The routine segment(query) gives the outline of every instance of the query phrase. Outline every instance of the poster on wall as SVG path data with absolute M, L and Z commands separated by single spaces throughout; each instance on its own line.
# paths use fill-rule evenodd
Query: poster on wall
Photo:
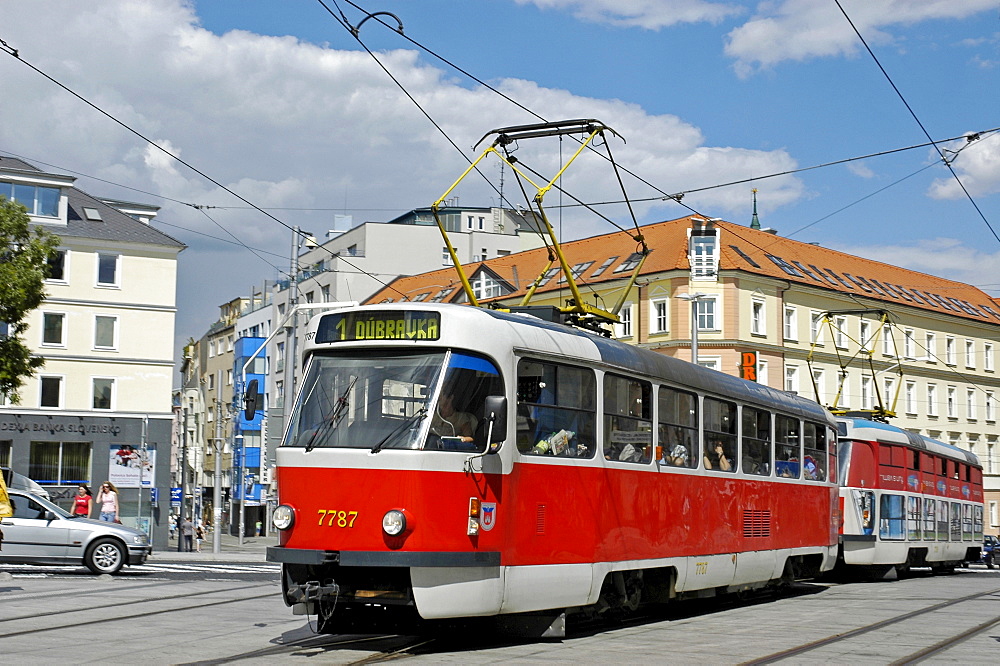
M 142 450 L 141 448 L 127 445 L 110 445 L 109 450 L 109 467 L 108 480 L 117 487 L 153 487 L 155 476 L 155 449 Z

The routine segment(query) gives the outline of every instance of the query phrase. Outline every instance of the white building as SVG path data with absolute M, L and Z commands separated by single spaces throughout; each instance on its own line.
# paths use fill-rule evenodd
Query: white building
M 73 177 L 46 173 L 16 158 L 0 157 L 0 194 L 28 206 L 32 222 L 61 237 L 59 257 L 51 263 L 51 277 L 46 281 L 46 301 L 27 318 L 26 344 L 47 363 L 21 387 L 21 405 L 0 405 L 0 462 L 46 486 L 55 495 L 74 492 L 77 484 L 97 485 L 109 479 L 120 487 L 123 522 L 145 527 L 152 517 L 154 544 L 166 545 L 167 531 L 150 506 L 150 488 L 157 488 L 165 498 L 169 487 L 177 255 L 185 245 L 148 225 L 157 208 L 117 201 L 114 207 L 75 188 Z M 144 479 L 119 464 L 122 446 L 147 450 L 152 467 L 143 467 Z

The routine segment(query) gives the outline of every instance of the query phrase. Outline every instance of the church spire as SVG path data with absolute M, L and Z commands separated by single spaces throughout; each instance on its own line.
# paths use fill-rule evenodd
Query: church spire
M 750 224 L 750 228 L 758 230 L 762 227 L 761 226 L 758 218 L 757 207 L 757 202 L 756 197 L 757 189 L 753 187 L 752 191 L 753 197 L 753 210 L 752 219 Z

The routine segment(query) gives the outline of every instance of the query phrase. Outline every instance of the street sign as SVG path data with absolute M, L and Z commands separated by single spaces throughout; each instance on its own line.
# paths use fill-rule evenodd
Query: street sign
M 158 506 L 158 488 L 154 487 L 150 487 L 150 501 L 152 506 Z
M 182 491 L 181 487 L 170 487 L 170 495 L 171 507 L 178 507 L 181 505 Z

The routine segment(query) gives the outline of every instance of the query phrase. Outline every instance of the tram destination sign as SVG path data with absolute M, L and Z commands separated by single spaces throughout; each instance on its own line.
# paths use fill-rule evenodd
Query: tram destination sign
M 315 343 L 328 343 L 358 341 L 416 340 L 432 341 L 440 339 L 440 313 L 421 311 L 397 311 L 366 311 L 333 313 L 325 314 L 319 322 L 315 338 Z

